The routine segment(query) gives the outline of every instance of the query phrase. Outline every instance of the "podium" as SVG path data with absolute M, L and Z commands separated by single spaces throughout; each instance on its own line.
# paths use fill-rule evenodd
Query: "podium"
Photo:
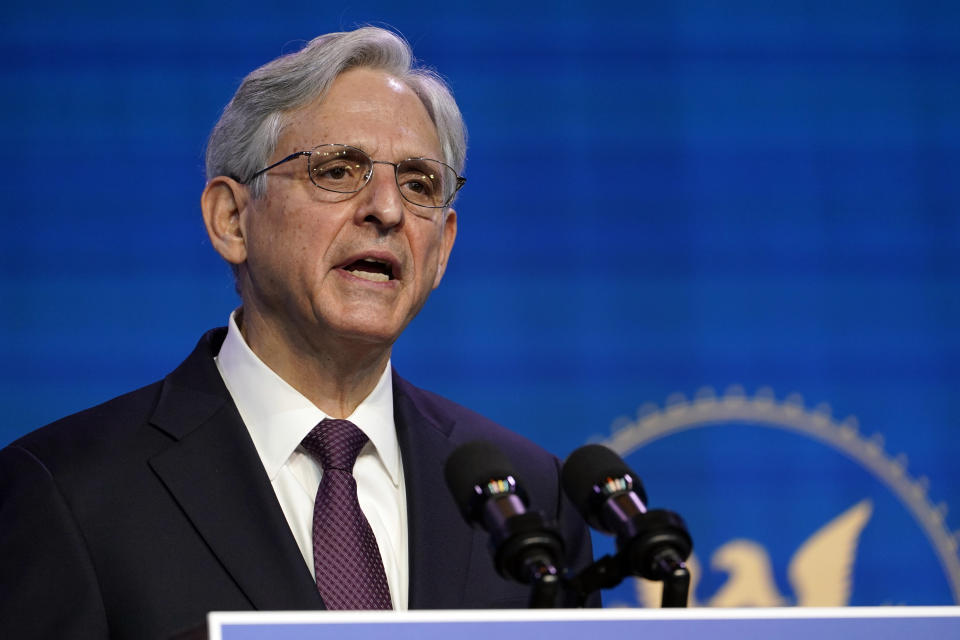
M 391 640 L 592 640 L 619 638 L 655 638 L 659 640 L 742 640 L 746 638 L 775 638 L 779 640 L 867 640 L 938 638 L 960 638 L 960 607 L 934 607 L 769 608 L 765 609 L 614 609 L 369 612 L 212 612 L 208 617 L 210 640 L 314 640 L 318 638 L 336 638 L 340 640 L 368 640 L 387 638 Z

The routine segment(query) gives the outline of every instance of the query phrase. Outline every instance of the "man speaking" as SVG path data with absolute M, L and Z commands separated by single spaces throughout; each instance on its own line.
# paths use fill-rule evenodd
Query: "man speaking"
M 413 386 L 397 375 L 390 362 L 392 345 L 441 281 L 457 234 L 456 193 L 464 185 L 465 131 L 457 104 L 439 76 L 411 66 L 411 51 L 401 38 L 379 28 L 320 36 L 300 51 L 272 61 L 246 77 L 210 135 L 201 208 L 212 246 L 231 266 L 243 304 L 229 316 L 228 328 L 208 331 L 188 358 L 165 379 L 30 433 L 0 452 L 0 633 L 3 637 L 164 638 L 201 625 L 210 610 L 375 609 L 525 607 L 529 588 L 500 579 L 486 548 L 487 535 L 466 525 L 443 483 L 443 464 L 456 446 L 478 439 L 494 442 L 522 471 L 534 506 L 559 522 L 571 568 L 590 561 L 589 538 L 583 523 L 561 496 L 556 458 L 466 408 Z

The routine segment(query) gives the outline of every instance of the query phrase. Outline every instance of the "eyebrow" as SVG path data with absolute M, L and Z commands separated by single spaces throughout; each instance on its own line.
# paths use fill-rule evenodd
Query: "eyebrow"
M 422 158 L 436 160 L 448 164 L 443 154 L 442 149 L 438 149 L 436 153 L 432 152 L 399 154 L 391 161 L 396 162 L 409 159 Z M 340 140 L 331 140 L 312 144 L 311 146 L 306 147 L 302 150 L 310 150 L 324 144 L 339 144 L 352 147 L 359 149 L 375 160 L 377 159 L 377 154 L 371 152 L 368 145 L 352 142 Z

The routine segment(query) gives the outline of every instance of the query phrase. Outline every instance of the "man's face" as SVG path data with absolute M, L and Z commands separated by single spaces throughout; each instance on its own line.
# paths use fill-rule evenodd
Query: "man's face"
M 241 274 L 245 313 L 257 313 L 266 326 L 301 348 L 311 344 L 330 347 L 330 340 L 391 345 L 420 309 L 430 293 L 440 282 L 457 230 L 454 210 L 432 210 L 432 219 L 413 214 L 414 205 L 401 198 L 391 165 L 375 164 L 370 182 L 359 192 L 344 198 L 332 198 L 308 180 L 306 157 L 273 168 L 268 174 L 266 194 L 252 203 L 241 219 L 247 255 Z M 270 164 L 296 151 L 309 150 L 320 144 L 335 143 L 359 147 L 375 160 L 395 162 L 411 157 L 442 158 L 437 131 L 422 103 L 406 85 L 384 72 L 359 68 L 340 74 L 324 98 L 289 114 Z

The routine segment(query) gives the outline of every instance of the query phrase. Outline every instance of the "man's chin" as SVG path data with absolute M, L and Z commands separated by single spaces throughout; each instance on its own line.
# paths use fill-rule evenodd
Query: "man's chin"
M 405 327 L 406 323 L 401 326 L 393 323 L 384 323 L 381 318 L 380 322 L 358 321 L 340 321 L 332 327 L 338 339 L 345 340 L 358 345 L 368 345 L 373 348 L 379 347 L 385 349 L 389 349 L 397 339 Z

